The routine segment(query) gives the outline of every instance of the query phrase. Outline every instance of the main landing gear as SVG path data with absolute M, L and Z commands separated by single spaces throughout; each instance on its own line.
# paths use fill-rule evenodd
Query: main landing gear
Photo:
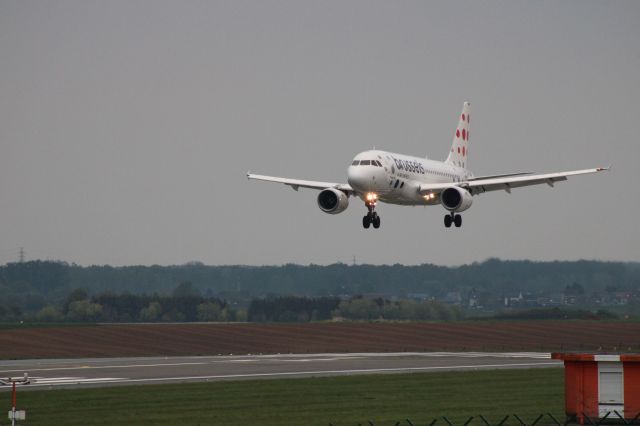
M 452 223 L 456 225 L 454 226 L 460 228 L 462 224 L 462 217 L 458 214 L 453 213 L 455 212 L 451 212 L 451 213 L 445 216 L 444 217 L 444 224 L 446 228 L 450 228 L 452 224 Z
M 371 223 L 375 229 L 379 229 L 381 222 L 380 216 L 375 212 L 375 206 L 376 204 L 375 199 L 378 197 L 367 196 L 367 200 L 365 203 L 368 209 L 368 213 L 363 218 L 363 226 L 366 230 L 370 227 Z

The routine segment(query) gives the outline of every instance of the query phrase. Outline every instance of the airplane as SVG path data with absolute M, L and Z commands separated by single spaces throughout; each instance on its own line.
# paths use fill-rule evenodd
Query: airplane
M 362 220 L 363 228 L 368 229 L 372 224 L 375 229 L 380 228 L 381 220 L 375 209 L 378 202 L 401 205 L 420 206 L 442 205 L 448 212 L 444 217 L 444 226 L 449 229 L 453 223 L 457 228 L 462 226 L 462 218 L 459 213 L 471 208 L 474 196 L 490 191 L 503 190 L 510 194 L 512 189 L 527 186 L 545 184 L 553 187 L 556 182 L 565 181 L 568 177 L 610 170 L 610 166 L 554 173 L 535 174 L 531 172 L 523 172 L 481 176 L 476 177 L 468 168 L 469 147 L 470 103 L 465 101 L 454 135 L 452 145 L 445 161 L 437 161 L 430 159 L 399 154 L 375 149 L 358 153 L 347 168 L 347 183 L 336 183 L 293 179 L 247 173 L 247 178 L 252 179 L 285 184 L 297 191 L 300 187 L 320 190 L 317 199 L 317 204 L 322 211 L 329 214 L 338 214 L 347 209 L 351 195 L 363 200 L 368 211 Z

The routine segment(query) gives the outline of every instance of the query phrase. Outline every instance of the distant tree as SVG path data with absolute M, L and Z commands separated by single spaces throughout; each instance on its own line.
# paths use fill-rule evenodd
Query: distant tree
M 70 303 L 75 301 L 79 301 L 84 300 L 89 298 L 88 293 L 86 289 L 82 288 L 76 288 L 68 295 L 67 300 Z
M 102 306 L 96 303 L 92 303 L 88 300 L 78 300 L 70 303 L 67 315 L 67 318 L 72 321 L 97 321 L 101 319 L 102 311 Z
M 246 322 L 248 319 L 247 310 L 243 309 L 239 309 L 235 311 L 235 321 L 242 322 Z
M 200 291 L 189 281 L 182 282 L 173 290 L 172 295 L 175 297 L 200 297 L 201 295 Z
M 16 304 L 12 304 L 8 306 L 8 308 L 6 318 L 13 321 L 21 319 L 23 314 L 23 310 L 21 306 L 19 306 Z
M 205 302 L 197 306 L 198 320 L 201 321 L 226 321 L 225 311 L 221 308 L 219 304 L 211 302 Z
M 162 307 L 160 303 L 156 301 L 149 303 L 147 307 L 141 309 L 140 314 L 140 320 L 146 322 L 153 322 L 159 320 L 162 314 Z
M 184 322 L 186 319 L 185 314 L 175 309 L 172 309 L 172 310 L 162 315 L 162 321 L 167 322 Z
M 436 318 L 436 310 L 435 306 L 440 305 L 433 302 L 424 302 L 416 305 L 413 312 L 413 316 L 405 319 L 422 320 L 431 320 Z
M 353 299 L 350 301 L 344 301 L 340 303 L 338 310 L 341 316 L 345 318 L 359 320 L 372 320 L 380 317 L 380 309 L 377 303 L 369 299 L 359 298 L 361 299 Z
M 56 322 L 64 320 L 64 316 L 60 310 L 54 306 L 48 305 L 41 309 L 40 309 L 36 315 L 36 320 L 44 322 Z
M 439 320 L 443 320 L 448 321 L 454 318 L 453 317 L 451 310 L 448 306 L 438 303 L 434 303 L 433 305 L 435 312 L 435 318 Z
M 402 319 L 402 311 L 398 303 L 387 303 L 382 307 L 381 311 L 381 315 L 384 319 L 389 320 L 398 320 Z
M 76 288 L 68 294 L 64 302 L 63 307 L 63 312 L 68 313 L 71 303 L 88 299 L 89 297 L 87 290 L 83 288 Z
M 36 320 L 44 322 L 59 322 L 64 320 L 64 316 L 60 310 L 54 306 L 50 305 L 47 305 L 40 310 L 36 315 Z

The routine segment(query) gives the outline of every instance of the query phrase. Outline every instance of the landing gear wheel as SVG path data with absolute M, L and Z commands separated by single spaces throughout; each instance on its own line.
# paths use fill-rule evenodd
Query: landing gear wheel
M 451 216 L 452 215 L 445 215 L 444 218 L 444 224 L 446 228 L 450 228 L 453 220 Z
M 454 217 L 454 223 L 457 228 L 461 227 L 462 223 L 462 217 L 458 214 L 457 213 Z
M 370 217 L 371 216 L 367 215 L 363 217 L 363 226 L 366 230 L 367 229 L 370 227 L 371 221 Z M 374 226 L 375 228 L 375 225 Z
M 377 229 L 380 227 L 381 221 L 380 217 L 376 214 L 373 219 L 372 223 L 374 228 Z

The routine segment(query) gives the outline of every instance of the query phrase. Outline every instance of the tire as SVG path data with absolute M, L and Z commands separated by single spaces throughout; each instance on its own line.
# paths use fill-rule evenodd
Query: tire
M 456 227 L 461 227 L 462 223 L 462 219 L 461 215 L 457 214 L 456 214 L 454 218 L 454 222 Z
M 366 230 L 367 229 L 370 227 L 371 222 L 369 216 L 364 216 L 363 219 L 363 226 Z
M 450 215 L 446 215 L 445 217 L 444 215 L 444 224 L 446 228 L 450 228 L 452 223 L 452 219 Z
M 380 217 L 376 215 L 373 220 L 373 226 L 376 230 L 377 229 L 380 227 L 381 221 Z

